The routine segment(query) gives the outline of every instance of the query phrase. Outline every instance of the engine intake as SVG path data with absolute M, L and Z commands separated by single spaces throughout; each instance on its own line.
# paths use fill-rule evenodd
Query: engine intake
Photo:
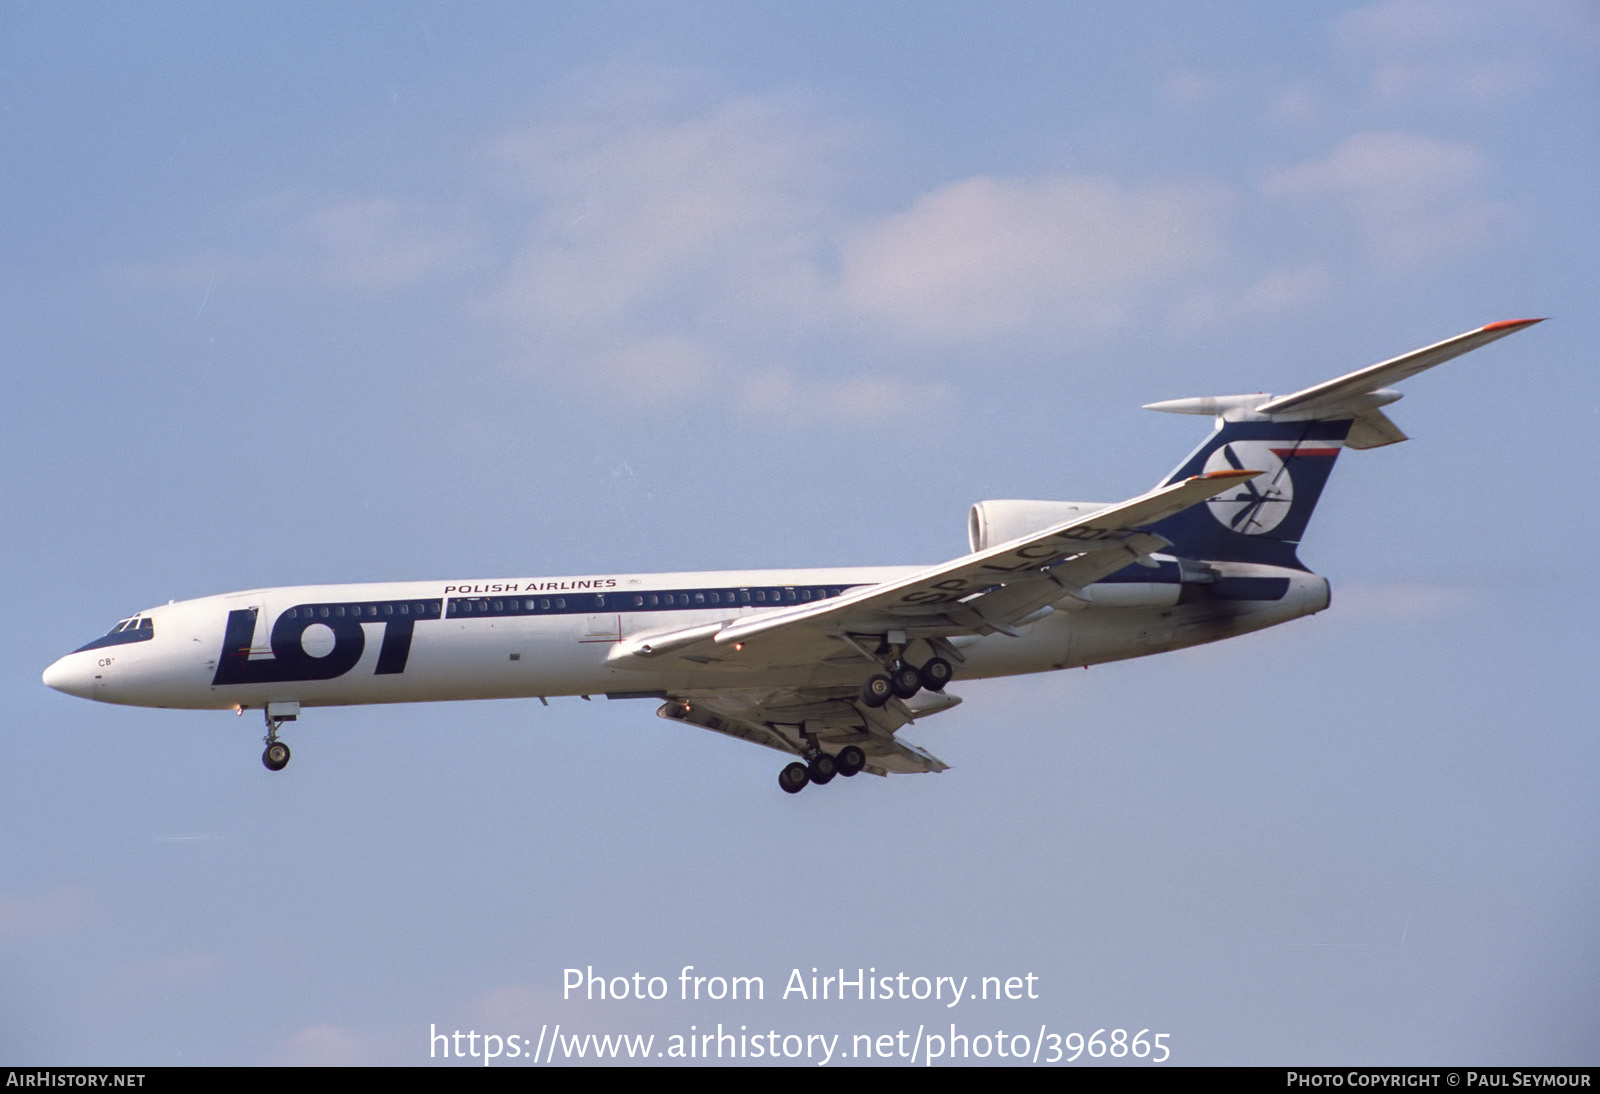
M 970 510 L 968 527 L 970 550 L 976 552 L 1075 518 L 1084 516 L 1107 507 L 1107 503 L 1070 502 L 1035 500 L 985 500 L 974 504 Z

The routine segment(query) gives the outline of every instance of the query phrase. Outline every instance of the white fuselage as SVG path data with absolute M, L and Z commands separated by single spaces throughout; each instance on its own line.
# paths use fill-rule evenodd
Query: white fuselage
M 44 674 L 45 683 L 62 692 L 111 703 L 194 709 L 259 709 L 272 702 L 307 706 L 572 695 L 652 695 L 685 690 L 858 685 L 868 669 L 847 659 L 783 667 L 618 655 L 623 645 L 644 635 L 668 633 L 837 595 L 842 590 L 900 578 L 915 567 L 693 573 L 278 587 L 174 602 L 138 614 L 137 626 L 105 636 L 55 662 Z M 955 638 L 962 659 L 956 676 L 967 679 L 1044 671 L 1133 657 L 1225 638 L 1319 611 L 1329 603 L 1326 579 L 1299 570 L 1221 563 L 1226 575 L 1264 583 L 1279 595 L 1189 596 L 1179 580 L 1106 582 L 1092 586 L 1088 605 L 1050 612 L 1015 635 Z

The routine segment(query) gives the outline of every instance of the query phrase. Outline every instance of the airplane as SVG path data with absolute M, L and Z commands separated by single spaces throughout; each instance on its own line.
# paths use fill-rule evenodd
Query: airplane
M 1148 404 L 1146 410 L 1213 417 L 1212 433 L 1156 488 L 1119 504 L 986 499 L 968 512 L 969 553 L 938 565 L 547 577 L 266 588 L 175 602 L 141 611 L 49 666 L 42 682 L 60 692 L 108 703 L 165 708 L 261 710 L 266 725 L 264 766 L 281 772 L 291 757 L 279 731 L 309 708 L 358 704 L 565 696 L 657 699 L 659 717 L 756 743 L 796 757 L 779 772 L 779 787 L 792 794 L 842 775 L 941 772 L 949 765 L 897 735 L 903 727 L 957 706 L 951 682 L 1089 666 L 1217 641 L 1320 612 L 1330 604 L 1329 582 L 1300 563 L 1299 543 L 1340 450 L 1381 447 L 1408 439 L 1382 409 L 1402 396 L 1387 386 L 1542 321 L 1524 318 L 1495 323 L 1284 396 L 1260 394 L 1176 399 Z

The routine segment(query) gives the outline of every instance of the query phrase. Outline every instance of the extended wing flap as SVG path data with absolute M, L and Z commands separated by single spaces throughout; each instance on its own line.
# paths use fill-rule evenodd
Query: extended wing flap
M 888 748 L 877 751 L 867 748 L 869 763 L 867 770 L 875 774 L 895 773 L 900 774 L 923 773 L 938 773 L 949 769 L 949 765 L 922 748 L 899 741 L 891 741 Z
M 1145 561 L 1151 553 L 1171 545 L 1164 537 L 1140 532 L 1118 541 L 1118 548 L 1092 551 L 1068 559 L 1056 565 L 1018 578 L 962 602 L 961 607 L 974 612 L 991 623 L 1017 624 L 1042 608 L 1065 601 L 1088 604 L 1086 587 L 1133 563 Z
M 868 760 L 867 771 L 881 775 L 889 773 L 931 773 L 947 770 L 949 766 L 929 752 L 894 737 L 895 731 L 913 720 L 953 708 L 961 701 L 956 695 L 919 696 L 909 704 L 896 702 L 867 716 L 849 699 L 829 690 L 801 689 L 756 690 L 745 691 L 676 693 L 656 711 L 664 719 L 705 729 L 795 755 L 803 755 L 809 738 L 833 753 L 850 743 L 862 749 Z

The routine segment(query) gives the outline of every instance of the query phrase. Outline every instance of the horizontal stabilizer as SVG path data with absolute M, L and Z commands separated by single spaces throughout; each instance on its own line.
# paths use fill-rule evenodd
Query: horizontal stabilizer
M 1169 476 L 1169 484 L 1226 468 L 1260 468 L 1263 472 L 1238 488 L 1147 527 L 1147 531 L 1171 541 L 1175 553 L 1184 558 L 1303 568 L 1295 552 L 1339 453 L 1345 448 L 1364 449 L 1394 444 L 1408 438 L 1384 410 L 1402 396 L 1389 385 L 1542 321 L 1534 318 L 1494 323 L 1287 395 L 1256 394 L 1177 399 L 1147 405 L 1162 412 L 1212 415 L 1215 429 Z
M 1254 408 L 1259 414 L 1275 414 L 1290 410 L 1309 415 L 1321 410 L 1333 408 L 1351 397 L 1372 393 L 1456 357 L 1500 339 L 1544 320 L 1540 319 L 1520 319 L 1493 323 L 1424 348 L 1356 371 L 1288 395 L 1274 398 Z
M 1144 408 L 1163 412 L 1215 416 L 1231 421 L 1260 421 L 1355 420 L 1350 447 L 1377 447 L 1407 438 L 1378 408 L 1398 400 L 1402 396 L 1388 386 L 1544 320 L 1520 319 L 1493 323 L 1412 352 L 1286 395 L 1252 394 L 1173 399 L 1146 404 Z

